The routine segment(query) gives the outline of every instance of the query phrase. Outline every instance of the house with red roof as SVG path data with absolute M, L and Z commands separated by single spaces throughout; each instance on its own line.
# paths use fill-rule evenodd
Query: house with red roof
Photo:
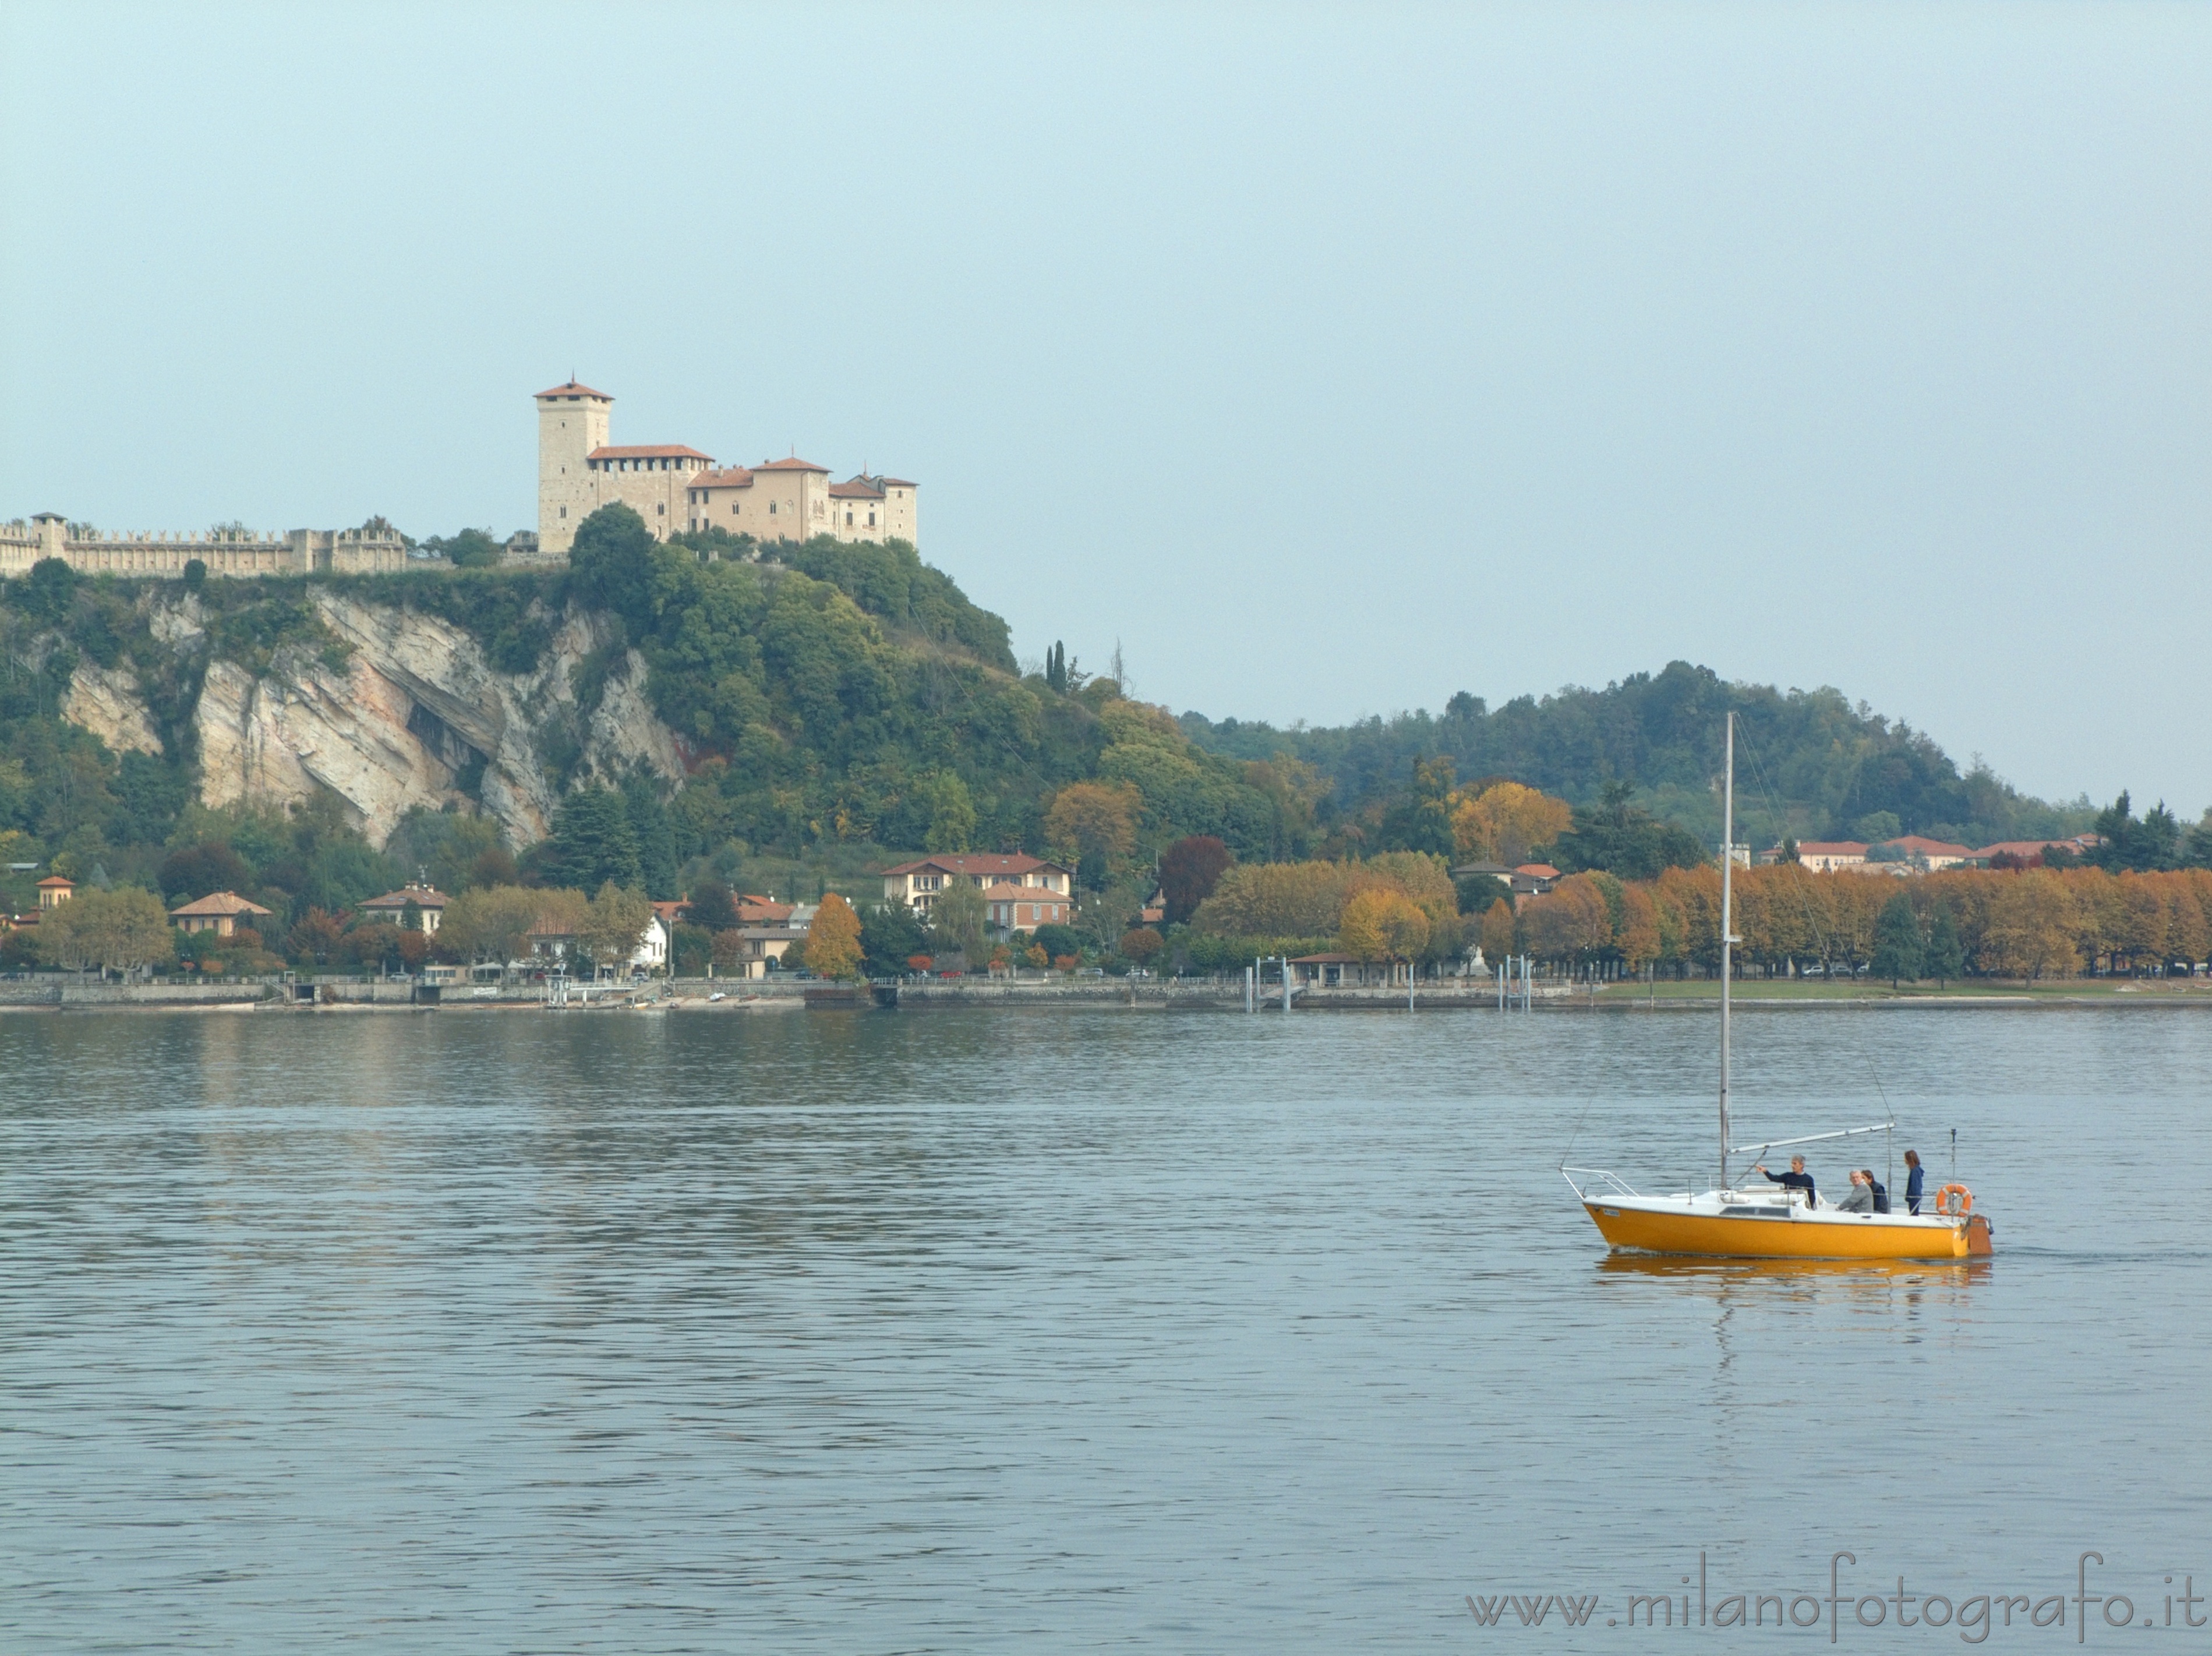
M 884 901 L 904 903 L 925 918 L 937 896 L 951 883 L 963 881 L 981 889 L 994 909 L 1018 910 L 1031 918 L 1000 921 L 994 914 L 991 924 L 1030 930 L 1041 924 L 1066 924 L 1072 908 L 1073 871 L 1066 866 L 1024 853 L 939 853 L 884 870 Z
M 443 911 L 452 900 L 419 878 L 401 889 L 364 901 L 357 906 L 363 919 L 409 925 L 410 909 L 415 911 L 411 928 L 434 935 L 441 923 Z
M 272 911 L 227 891 L 210 895 L 169 911 L 170 919 L 188 934 L 212 931 L 218 938 L 232 937 L 239 923 L 270 916 Z

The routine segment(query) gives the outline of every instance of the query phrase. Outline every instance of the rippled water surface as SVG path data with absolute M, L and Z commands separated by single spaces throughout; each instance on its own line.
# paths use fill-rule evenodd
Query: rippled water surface
M 1612 1262 L 1554 1170 L 1567 1148 L 1651 1188 L 1710 1180 L 1714 1020 L 1704 1014 L 1169 1015 L 1121 1012 L 10 1016 L 0 1025 L 0 1647 L 539 1651 L 1623 1649 L 1668 1640 L 1602 1625 L 1632 1593 L 1736 1591 L 1823 1592 L 1838 1548 L 1847 1590 L 2071 1594 L 2085 1547 L 2142 1617 L 2212 1570 L 2207 1266 L 2212 1260 L 2212 1016 L 2150 1010 L 1744 1012 L 1737 1028 L 1742 1131 L 1771 1137 L 1881 1119 L 1875 1077 L 1939 1175 L 1958 1128 L 1961 1173 L 1997 1222 L 1998 1258 L 1975 1269 L 1635 1268 Z M 1601 1598 L 1586 1628 L 1478 1626 L 1465 1599 L 1502 1592 Z M 1948 1647 L 1951 1631 L 1863 1629 L 1843 1608 L 1844 1645 Z M 1992 1647 L 2119 1640 L 2068 1626 L 1992 1629 Z M 1820 1627 L 1736 1642 L 1825 1643 Z

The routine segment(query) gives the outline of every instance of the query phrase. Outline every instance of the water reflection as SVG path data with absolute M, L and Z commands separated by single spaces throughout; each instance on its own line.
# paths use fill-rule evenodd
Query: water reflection
M 489 1625 L 516 1648 L 1463 1648 L 1463 1595 L 1576 1563 L 1613 1575 L 1682 1546 L 1735 1549 L 1779 1580 L 1842 1533 L 1933 1557 L 1970 1541 L 1979 1568 L 2039 1568 L 2100 1491 L 2097 1537 L 2113 1557 L 2201 1523 L 2208 1453 L 2171 1425 L 2197 1406 L 2212 1216 L 2129 1201 L 2133 1143 L 2189 1166 L 2212 1154 L 2200 1083 L 2212 1069 L 2212 1019 L 2167 1027 L 2115 1092 L 2116 1048 L 2071 1019 L 1915 1020 L 1907 1119 L 1965 1129 L 1978 1195 L 2006 1218 L 2005 1253 L 1970 1263 L 1723 1261 L 1607 1255 L 1552 1170 L 1579 1119 L 1639 1165 L 1693 1167 L 1704 1153 L 1711 1032 L 1689 1018 L 1241 1018 L 968 1014 L 628 1018 L 484 1016 L 0 1019 L 0 1645 L 480 1649 Z M 1743 1084 L 1778 1119 L 1826 1100 L 1845 1019 L 1765 1020 Z M 1952 1474 L 1908 1501 L 1869 1468 L 1895 1463 Z M 2002 1526 L 1971 1491 L 2005 1490 Z

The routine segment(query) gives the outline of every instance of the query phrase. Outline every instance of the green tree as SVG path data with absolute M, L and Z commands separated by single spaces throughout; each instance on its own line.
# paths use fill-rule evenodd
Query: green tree
M 208 573 L 208 567 L 204 560 L 194 558 L 187 561 L 182 573 L 183 584 L 188 592 L 197 593 L 204 587 Z
M 1650 880 L 1669 866 L 1697 867 L 1707 861 L 1711 853 L 1695 836 L 1674 824 L 1662 822 L 1630 804 L 1631 785 L 1617 780 L 1606 784 L 1601 804 L 1594 810 L 1575 809 L 1571 828 L 1553 843 L 1553 861 L 1565 871 L 1605 871 L 1622 879 Z
M 1891 896 L 1878 915 L 1869 970 L 1876 976 L 1891 976 L 1893 987 L 1904 978 L 1918 980 L 1923 973 L 1925 943 L 1910 897 L 1900 890 Z
M 925 849 L 931 852 L 961 852 L 969 849 L 977 829 L 977 813 L 967 786 L 956 772 L 939 769 L 930 777 L 925 789 L 929 822 L 925 838 Z
M 709 876 L 696 883 L 690 895 L 686 913 L 690 922 L 710 931 L 721 931 L 739 925 L 732 889 L 722 881 Z
M 637 844 L 642 889 L 653 899 L 668 901 L 676 898 L 678 875 L 676 837 L 671 818 L 662 801 L 657 779 L 641 766 L 634 768 L 625 779 L 621 790 L 626 816 Z
M 578 946 L 592 959 L 598 968 L 619 975 L 627 969 L 653 915 L 650 901 L 640 890 L 623 889 L 608 879 L 590 902 L 577 935 Z
M 860 943 L 866 972 L 872 976 L 896 977 L 904 973 L 910 957 L 927 951 L 927 938 L 912 909 L 902 901 L 872 905 L 860 913 Z
M 1923 974 L 1935 976 L 1946 986 L 1949 979 L 1961 975 L 1964 969 L 1964 950 L 1955 919 L 1948 902 L 1937 901 L 1932 912 L 1923 967 Z
M 62 558 L 46 558 L 33 563 L 14 598 L 16 605 L 34 620 L 51 625 L 60 622 L 70 610 L 79 580 L 76 570 Z
M 1449 858 L 1455 851 L 1451 796 L 1454 780 L 1454 762 L 1450 758 L 1440 755 L 1415 761 L 1411 787 L 1390 804 L 1383 814 L 1382 846 L 1386 849 L 1420 851 Z
M 618 503 L 598 508 L 581 521 L 572 543 L 569 562 L 572 591 L 590 606 L 613 610 L 630 624 L 635 639 L 650 629 L 656 617 L 655 573 L 660 547 L 641 516 L 629 507 Z
M 931 932 L 936 943 L 936 954 L 960 951 L 970 967 L 980 966 L 984 960 L 988 907 L 981 890 L 965 878 L 956 877 L 933 899 L 929 917 Z
M 456 897 L 447 910 L 438 936 L 441 947 L 459 959 L 471 962 L 499 965 L 503 974 L 512 962 L 525 958 L 529 953 L 528 936 L 546 908 L 548 896 L 574 896 L 568 893 L 548 894 L 511 884 L 474 888 Z
M 87 890 L 46 913 L 37 929 L 36 944 L 43 958 L 67 968 L 111 968 L 125 969 L 163 964 L 173 957 L 173 937 L 166 908 L 155 895 L 136 888 L 116 888 L 107 891 Z
M 610 789 L 590 787 L 568 795 L 556 812 L 552 835 L 554 867 L 558 883 L 589 890 L 610 882 L 624 888 L 640 887 L 644 877 L 638 845 L 623 796 Z

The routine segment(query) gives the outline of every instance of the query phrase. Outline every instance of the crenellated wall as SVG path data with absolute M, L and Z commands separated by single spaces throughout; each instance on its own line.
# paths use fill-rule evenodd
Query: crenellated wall
M 403 570 L 408 562 L 405 544 L 396 537 L 364 535 L 362 531 L 295 530 L 283 536 L 242 534 L 222 537 L 154 531 L 93 537 L 71 537 L 67 521 L 58 514 L 40 513 L 30 520 L 0 525 L 0 575 L 20 578 L 41 559 L 59 558 L 82 573 L 111 573 L 125 576 L 181 579 L 189 562 L 198 558 L 211 577 L 232 578 L 319 573 L 362 573 Z

